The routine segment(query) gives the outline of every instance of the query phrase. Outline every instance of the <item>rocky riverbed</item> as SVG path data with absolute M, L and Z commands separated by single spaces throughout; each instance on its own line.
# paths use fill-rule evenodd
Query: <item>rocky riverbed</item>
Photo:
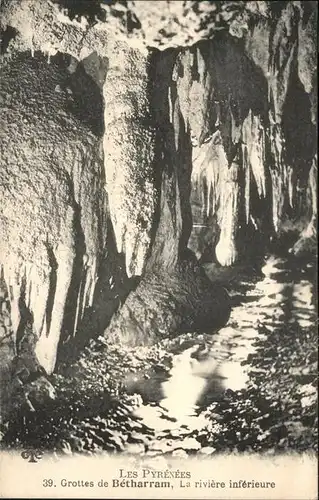
M 223 269 L 211 264 L 205 264 L 205 271 L 212 280 L 223 283 L 231 297 L 233 309 L 228 324 L 216 333 L 208 332 L 204 335 L 186 334 L 174 339 L 162 341 L 156 346 L 130 349 L 115 345 L 109 346 L 104 338 L 92 339 L 78 360 L 61 363 L 57 373 L 50 378 L 54 392 L 42 402 L 32 400 L 32 391 L 29 391 L 21 408 L 12 413 L 10 420 L 2 424 L 2 447 L 7 448 L 43 448 L 59 454 L 85 453 L 90 454 L 107 452 L 134 455 L 153 456 L 165 454 L 181 457 L 195 454 L 205 456 L 218 453 L 261 452 L 269 454 L 291 451 L 316 451 L 317 413 L 317 333 L 317 315 L 315 297 L 315 262 L 269 254 L 260 267 Z

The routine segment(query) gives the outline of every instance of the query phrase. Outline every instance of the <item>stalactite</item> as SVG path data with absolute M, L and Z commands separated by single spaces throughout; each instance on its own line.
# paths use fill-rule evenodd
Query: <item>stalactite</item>
M 318 177 L 317 158 L 317 154 L 316 154 L 313 160 L 311 170 L 310 168 L 308 184 L 310 192 L 311 202 L 311 207 L 312 211 L 311 220 L 315 228 L 315 232 L 316 232 L 316 228 L 318 211 Z
M 229 168 L 228 161 L 222 142 L 220 131 L 217 131 L 210 142 L 202 145 L 200 148 L 194 148 L 194 153 L 192 177 L 193 185 L 202 187 L 203 180 L 207 186 L 207 216 L 216 214 L 218 223 L 221 230 L 221 234 L 215 250 L 217 259 L 221 265 L 230 265 L 234 263 L 237 257 L 236 238 L 236 234 L 238 226 L 238 219 L 241 198 L 240 193 L 241 187 L 238 176 L 239 165 L 235 163 Z
M 317 253 L 317 226 L 318 222 L 317 217 L 318 208 L 317 204 L 318 200 L 318 187 L 317 156 L 314 157 L 310 171 L 307 184 L 307 190 L 308 204 L 310 211 L 310 220 L 303 229 L 299 237 L 290 250 L 294 255 L 299 255 L 305 252 Z
M 247 162 L 245 169 L 245 188 L 244 192 L 245 204 L 245 208 L 246 224 L 248 224 L 250 219 L 250 215 L 251 193 L 251 171 L 250 164 Z
M 240 209 L 241 185 L 239 178 L 239 172 L 240 166 L 235 160 L 231 167 L 227 171 L 225 178 L 225 183 L 221 193 L 220 212 L 220 224 L 221 232 L 218 243 L 215 250 L 216 256 L 219 263 L 224 266 L 232 265 L 236 261 L 238 254 L 236 240 L 236 233 L 238 229 L 238 218 Z
M 288 2 L 276 24 L 270 40 L 270 50 L 268 80 L 269 84 L 270 120 L 270 140 L 273 163 L 271 163 L 271 173 L 273 193 L 273 220 L 275 231 L 280 231 L 281 222 L 285 205 L 289 191 L 289 176 L 284 158 L 285 144 L 282 128 L 282 123 L 283 109 L 287 93 L 289 83 L 294 67 L 297 54 L 298 40 L 298 26 L 299 16 L 298 9 L 290 2 Z
M 251 178 L 255 179 L 259 196 L 266 197 L 265 146 L 265 135 L 263 123 L 260 116 L 249 110 L 249 105 L 262 108 L 262 92 L 252 99 L 250 87 L 245 84 L 241 90 L 230 78 L 230 71 L 239 68 L 239 84 L 244 80 L 243 69 L 243 57 L 236 46 L 226 37 L 225 43 L 229 51 L 229 55 L 220 39 L 207 45 L 203 51 L 206 55 L 200 60 L 199 82 L 202 88 L 196 92 L 196 100 L 191 98 L 191 90 L 196 82 L 191 82 L 191 73 L 185 64 L 191 64 L 191 59 L 187 60 L 186 55 L 183 73 L 180 86 L 183 90 L 182 99 L 189 107 L 191 111 L 184 104 L 184 112 L 198 139 L 193 149 L 193 163 L 192 182 L 196 190 L 206 188 L 206 217 L 216 215 L 221 234 L 216 250 L 217 260 L 224 265 L 231 265 L 238 255 L 236 238 L 238 217 L 243 199 L 246 206 L 246 224 L 250 222 L 250 189 Z M 245 175 L 244 185 L 236 187 L 236 181 L 232 177 L 237 175 L 241 165 L 237 165 L 237 169 L 229 165 L 236 149 L 241 143 Z M 196 120 L 190 121 L 189 116 L 192 116 L 193 109 L 198 110 Z M 248 61 L 244 61 L 248 70 L 254 75 L 254 69 Z M 245 196 L 241 197 L 240 190 L 244 189 Z M 225 90 L 228 86 L 230 94 L 226 95 Z M 229 74 L 226 72 L 229 64 Z
M 287 2 L 287 3 L 275 25 L 272 33 L 270 33 L 269 59 L 268 76 L 270 96 L 269 101 L 273 103 L 273 107 L 271 111 L 275 123 L 281 123 L 283 107 L 287 93 L 291 72 L 297 55 L 298 37 L 298 28 L 299 14 L 298 10 L 293 4 L 293 2 Z
M 250 198 L 251 194 L 251 179 L 254 179 L 257 189 L 257 193 L 260 198 L 264 198 L 267 196 L 266 187 L 266 144 L 265 129 L 260 117 L 253 114 L 252 110 L 250 110 L 242 125 L 242 136 L 241 140 L 242 144 L 242 150 L 243 166 L 245 173 L 245 188 L 246 224 L 249 224 L 251 217 L 251 202 Z
M 81 251 L 85 252 L 82 261 L 83 275 L 81 287 L 82 291 L 77 292 L 83 296 L 79 302 L 80 311 L 78 315 L 81 319 L 86 308 L 92 306 L 93 296 L 97 279 L 97 267 L 103 244 L 100 240 L 100 233 L 99 222 L 103 217 L 103 199 L 99 201 L 99 195 L 103 187 L 101 176 L 104 167 L 99 154 L 99 149 L 92 143 L 93 157 L 88 156 L 87 151 L 84 149 L 76 153 L 75 160 L 73 164 L 71 174 L 74 187 L 74 197 L 76 205 L 78 208 L 78 232 L 82 234 L 83 241 L 78 244 L 83 247 Z
M 274 227 L 276 232 L 279 232 L 282 218 L 284 212 L 285 202 L 287 198 L 288 186 L 288 176 L 287 167 L 285 164 L 283 156 L 284 150 L 284 137 L 279 125 L 270 125 L 270 139 L 272 159 L 273 163 L 270 167 L 270 172 L 272 183 L 272 199 L 273 221 Z
M 266 160 L 270 172 L 272 192 L 273 225 L 276 232 L 280 233 L 287 206 L 293 207 L 295 205 L 294 198 L 295 189 L 294 182 L 295 175 L 292 165 L 287 164 L 285 138 L 283 132 L 283 117 L 287 96 L 292 80 L 292 76 L 297 70 L 300 77 L 304 82 L 308 93 L 313 85 L 315 69 L 313 43 L 313 29 L 309 30 L 309 26 L 313 26 L 315 15 L 314 11 L 306 25 L 303 20 L 304 6 L 297 2 L 287 2 L 282 4 L 278 12 L 269 10 L 272 15 L 253 26 L 250 36 L 246 38 L 246 49 L 248 54 L 262 70 L 268 82 L 269 126 L 265 126 L 266 140 L 270 145 L 270 155 Z
M 293 177 L 293 168 L 289 166 L 288 165 L 287 172 L 287 177 L 288 191 L 288 195 L 289 203 L 291 208 L 294 208 L 295 201 L 294 196 L 295 189 Z
M 261 197 L 265 198 L 267 194 L 266 191 L 266 146 L 265 127 L 259 116 L 254 115 L 250 109 L 248 116 L 244 121 L 242 127 L 242 138 L 243 148 L 246 152 L 244 158 L 246 158 L 256 183 L 258 194 Z
M 212 96 L 212 79 L 208 72 L 204 58 L 201 52 L 201 47 L 198 46 L 193 48 L 180 51 L 177 60 L 175 68 L 176 73 L 177 89 L 181 111 L 186 127 L 189 127 L 193 136 L 198 144 L 202 144 L 211 134 L 212 130 L 217 119 L 216 111 L 214 105 L 210 105 L 209 102 Z
M 216 131 L 211 140 L 200 147 L 193 148 L 193 160 L 192 181 L 196 189 L 202 189 L 203 184 L 207 184 L 206 207 L 206 216 L 218 212 L 221 201 L 221 195 L 224 182 L 227 176 L 228 166 L 228 162 L 222 142 L 220 131 Z
M 316 125 L 317 121 L 317 69 L 317 37 L 314 35 L 317 31 L 318 15 L 315 3 L 306 6 L 304 2 L 303 6 L 304 10 L 301 14 L 301 20 L 298 26 L 298 76 L 310 98 L 311 104 L 311 119 L 313 124 Z M 306 13 L 306 7 L 310 8 L 309 16 Z
M 125 252 L 127 276 L 141 275 L 145 263 L 145 259 L 151 242 L 150 234 L 158 195 L 154 183 L 154 162 L 155 134 L 154 125 L 152 126 L 148 86 L 149 57 L 141 52 L 133 49 L 124 43 L 118 43 L 108 48 L 109 68 L 104 87 L 105 112 L 104 116 L 105 120 L 104 149 L 106 185 L 112 222 L 114 229 L 118 252 Z

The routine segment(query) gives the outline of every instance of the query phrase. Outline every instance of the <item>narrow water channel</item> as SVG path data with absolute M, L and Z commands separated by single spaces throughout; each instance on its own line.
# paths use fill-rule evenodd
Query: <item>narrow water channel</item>
M 165 377 L 154 374 L 146 379 L 141 373 L 131 377 L 127 388 L 142 395 L 143 403 L 134 413 L 143 423 L 154 432 L 147 445 L 148 453 L 169 452 L 182 455 L 186 452 L 208 451 L 216 449 L 208 441 L 203 445 L 203 438 L 211 426 L 212 409 L 217 408 L 217 419 L 222 425 L 228 412 L 232 413 L 226 402 L 234 406 L 234 397 L 242 408 L 239 413 L 244 413 L 251 401 L 248 396 L 253 389 L 258 395 L 259 400 L 269 384 L 269 394 L 276 390 L 275 386 L 286 373 L 292 377 L 290 392 L 295 390 L 293 386 L 295 378 L 302 398 L 303 388 L 313 396 L 313 391 L 307 378 L 301 381 L 297 378 L 311 372 L 306 358 L 299 369 L 289 365 L 289 349 L 292 357 L 296 354 L 294 343 L 305 344 L 308 333 L 316 328 L 315 286 L 314 282 L 315 270 L 312 264 L 269 255 L 265 261 L 260 272 L 234 271 L 235 278 L 230 280 L 227 287 L 233 301 L 233 310 L 227 325 L 212 336 L 185 336 L 174 354 L 171 368 Z M 256 414 L 256 420 L 269 417 L 268 408 L 276 404 L 264 395 L 265 399 Z M 273 424 L 278 431 L 277 419 L 282 420 L 283 412 L 274 407 Z M 212 277 L 216 271 L 210 265 L 206 265 L 206 273 Z M 295 394 L 291 394 L 291 403 L 286 395 L 285 405 L 294 404 Z M 280 443 L 288 437 L 285 430 L 278 438 Z M 309 353 L 312 361 L 315 354 Z M 132 447 L 128 443 L 127 452 Z M 253 421 L 252 415 L 248 420 Z M 284 377 L 281 383 L 285 384 Z

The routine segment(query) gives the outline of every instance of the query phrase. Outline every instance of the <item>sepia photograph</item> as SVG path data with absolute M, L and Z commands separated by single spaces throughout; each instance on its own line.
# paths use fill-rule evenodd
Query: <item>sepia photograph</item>
M 107 498 L 311 500 L 317 499 L 318 410 L 317 205 L 317 1 L 121 0 L 0 0 L 0 498 Z

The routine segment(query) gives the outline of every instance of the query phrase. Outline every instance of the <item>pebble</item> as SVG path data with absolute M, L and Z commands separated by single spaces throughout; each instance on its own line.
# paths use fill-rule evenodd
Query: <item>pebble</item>
M 188 458 L 188 454 L 187 453 L 184 449 L 180 448 L 178 449 L 177 449 L 172 452 L 172 456 L 176 458 L 180 458 L 183 459 Z
M 176 447 L 174 446 L 173 448 L 173 444 L 172 441 L 168 440 L 157 440 L 152 443 L 150 443 L 149 450 L 151 451 L 155 451 L 163 453 L 166 453 L 171 451 Z
M 204 447 L 199 450 L 199 453 L 205 455 L 209 455 L 213 454 L 216 450 L 216 448 L 208 446 Z
M 201 444 L 194 438 L 187 438 L 182 441 L 182 448 L 188 450 L 198 450 L 201 448 Z

